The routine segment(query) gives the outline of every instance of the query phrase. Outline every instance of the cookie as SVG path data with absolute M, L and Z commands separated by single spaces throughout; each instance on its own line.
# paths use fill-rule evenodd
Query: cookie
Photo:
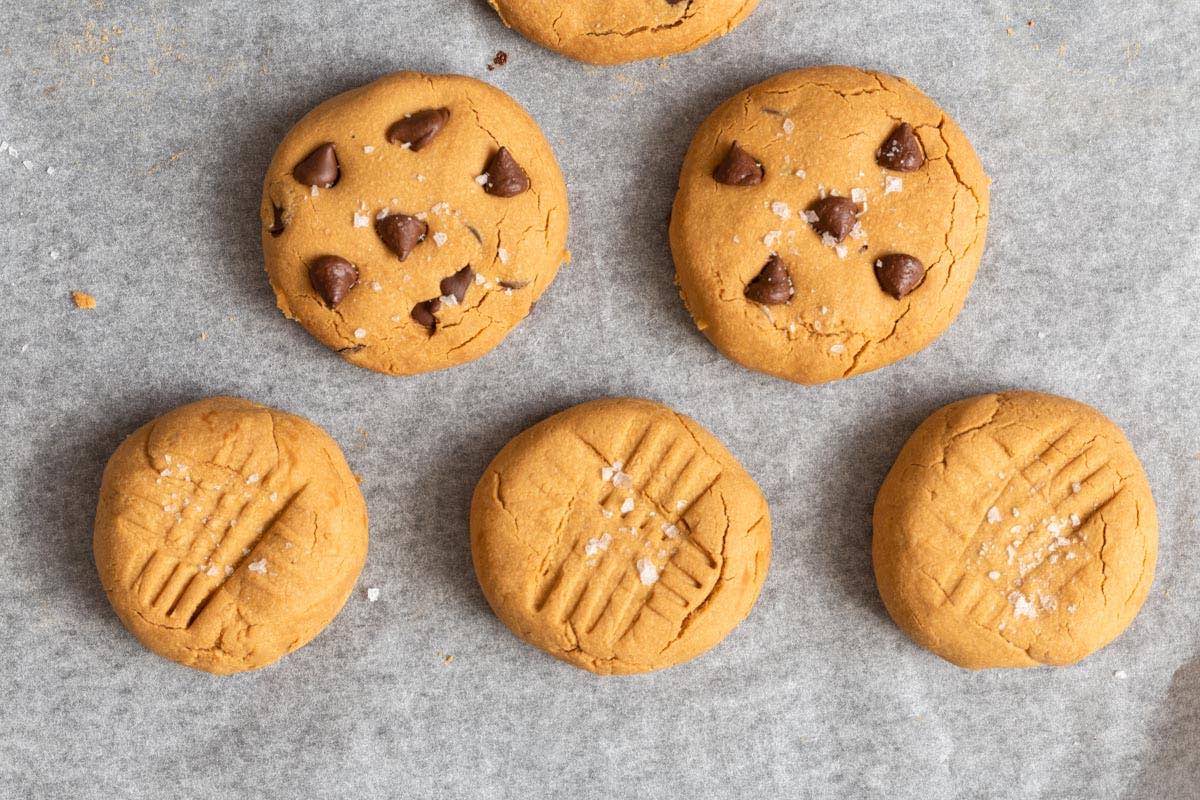
M 700 127 L 684 160 L 669 234 L 681 296 L 700 330 L 724 355 L 752 369 L 805 384 L 827 382 L 876 369 L 923 349 L 948 327 L 962 308 L 984 250 L 990 183 L 964 134 L 938 106 L 902 78 L 847 67 L 829 66 L 786 72 L 740 93 L 719 107 Z
M 1092 407 L 1064 398 L 1029 391 L 977 396 L 945 406 L 926 419 L 906 443 L 878 493 L 874 514 L 873 562 L 881 596 L 893 620 L 918 643 L 960 667 L 979 668 L 1072 664 L 1109 643 L 1130 624 L 1147 596 L 1153 578 L 1157 548 L 1156 508 L 1143 469 L 1122 431 Z
M 593 64 L 610 65 L 659 56 L 667 56 L 691 50 L 727 33 L 743 21 L 757 6 L 759 0 L 543 0 L 488 0 L 505 24 L 540 45 L 575 59 Z
M 675 665 L 714 647 L 750 612 L 766 576 L 770 551 L 770 516 L 760 489 L 727 450 L 696 422 L 658 404 L 636 399 L 605 399 L 582 404 L 555 415 L 520 433 L 496 456 L 475 488 L 470 517 L 473 562 L 484 594 L 497 615 L 516 635 L 558 658 L 600 674 L 639 673 Z
M 139 428 L 116 449 L 104 472 L 94 530 L 94 555 L 101 582 L 121 621 L 150 651 L 191 667 L 220 675 L 261 668 L 309 642 L 334 618 L 349 596 L 364 563 L 367 547 L 367 516 L 364 500 L 337 444 L 320 428 L 301 418 L 237 398 L 215 397 L 180 407 Z
M 567 201 L 565 184 L 549 145 L 530 116 L 505 93 L 469 77 L 407 73 L 394 74 L 326 101 L 305 116 L 282 140 L 267 173 L 261 210 L 262 236 L 267 271 L 281 311 L 356 365 L 395 375 L 413 374 L 457 365 L 488 353 L 526 316 L 566 259 Z

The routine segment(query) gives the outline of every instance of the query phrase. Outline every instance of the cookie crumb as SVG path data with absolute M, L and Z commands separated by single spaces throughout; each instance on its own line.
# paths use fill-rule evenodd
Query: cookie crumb
M 377 587 L 369 587 L 366 592 L 366 595 L 368 602 L 375 602 L 379 600 L 380 594 L 380 589 Z
M 79 291 L 72 291 L 72 299 L 75 306 L 80 309 L 89 310 L 96 308 L 97 302 L 93 296 L 85 292 Z
M 1128 677 L 1128 673 L 1124 670 L 1118 670 L 1113 673 L 1113 677 L 1118 680 L 1126 680 Z
M 505 66 L 508 62 L 509 56 L 505 51 L 501 50 L 496 52 L 491 62 L 486 65 L 486 70 L 491 71 L 499 67 Z

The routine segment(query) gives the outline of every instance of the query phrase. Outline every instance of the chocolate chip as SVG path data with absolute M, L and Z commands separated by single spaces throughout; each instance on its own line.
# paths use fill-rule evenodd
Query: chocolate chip
M 311 284 L 331 308 L 336 307 L 357 283 L 360 276 L 355 266 L 339 256 L 322 256 L 311 263 L 308 271 Z
M 484 188 L 486 192 L 495 196 L 506 198 L 518 195 L 530 188 L 530 181 L 527 174 L 512 156 L 506 147 L 501 147 L 492 157 L 488 163 L 485 171 L 487 178 Z
M 407 116 L 393 123 L 389 128 L 386 135 L 388 141 L 394 144 L 407 145 L 414 151 L 420 151 L 437 136 L 450 117 L 450 110 L 444 107 L 423 110 Z
M 877 260 L 874 266 L 876 277 L 882 289 L 897 299 L 901 298 L 913 291 L 923 282 L 925 275 L 925 268 L 919 260 L 907 254 L 892 254 L 884 256 Z
M 747 286 L 745 290 L 745 296 L 752 301 L 763 304 L 772 305 L 784 304 L 790 301 L 794 293 L 794 287 L 788 270 L 786 266 L 777 254 L 772 254 L 760 272 Z
M 469 265 L 464 267 L 452 275 L 440 281 L 440 291 L 444 297 L 453 297 L 459 304 L 464 300 L 469 287 L 474 281 L 475 274 Z
M 425 239 L 428 229 L 427 223 L 410 215 L 402 214 L 389 214 L 381 219 L 377 219 L 375 223 L 376 232 L 386 247 L 398 256 L 400 261 L 404 261 L 416 246 Z
M 498 282 L 501 287 L 510 290 L 518 290 L 524 288 L 529 285 L 529 281 L 518 281 L 502 280 Z
M 330 143 L 325 143 L 316 148 L 295 166 L 292 173 L 295 179 L 303 185 L 330 188 L 336 184 L 340 177 L 340 169 L 334 145 Z
M 737 186 L 748 186 L 761 184 L 765 173 L 761 163 L 737 144 L 736 140 L 731 146 L 723 161 L 714 169 L 713 176 L 716 181 L 723 184 Z
M 852 230 L 857 222 L 856 214 L 861 210 L 859 205 L 844 197 L 829 196 L 820 200 L 812 206 L 810 210 L 817 215 L 817 220 L 811 223 L 813 227 L 818 233 L 830 235 L 838 243 L 842 242 Z
M 415 321 L 428 329 L 431 334 L 436 330 L 437 324 L 436 312 L 441 308 L 441 300 L 436 298 L 431 300 L 420 302 L 415 305 L 410 314 L 411 318 Z
M 895 171 L 912 172 L 919 170 L 925 164 L 925 155 L 921 144 L 912 126 L 905 121 L 895 128 L 877 152 L 877 163 L 881 166 Z
M 273 213 L 273 222 L 269 230 L 272 237 L 278 237 L 283 233 L 286 227 L 283 218 L 283 207 L 272 203 Z

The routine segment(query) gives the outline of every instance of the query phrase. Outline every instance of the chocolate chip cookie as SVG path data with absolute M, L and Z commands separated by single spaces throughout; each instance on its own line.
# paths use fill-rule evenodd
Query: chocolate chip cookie
M 879 368 L 924 348 L 946 329 L 961 310 L 984 250 L 990 184 L 965 134 L 936 104 L 902 78 L 847 67 L 829 66 L 787 72 L 739 93 L 718 108 L 700 127 L 685 158 L 669 231 L 681 295 L 699 328 L 725 355 L 752 369 L 807 384 L 835 380 Z
M 892 618 L 914 640 L 957 665 L 970 668 L 1064 665 L 1076 662 L 1115 639 L 1132 621 L 1147 597 L 1154 575 L 1157 546 L 1156 508 L 1142 466 L 1123 432 L 1095 409 L 1069 399 L 1032 392 L 1009 392 L 969 398 L 942 408 L 923 422 L 905 445 L 878 493 L 874 513 L 873 560 L 880 593 Z
M 216 396 L 175 409 L 139 428 L 118 447 L 104 470 L 93 538 L 95 561 L 103 587 L 122 622 L 149 650 L 185 665 L 213 673 L 228 674 L 262 667 L 309 642 L 334 618 L 347 599 L 363 566 L 367 548 L 367 510 L 361 492 L 337 444 L 322 429 L 299 417 L 236 398 Z
M 758 0 L 538 0 L 488 0 L 505 24 L 543 46 L 583 62 L 608 65 L 659 56 L 667 56 L 694 49 L 730 31 L 744 20 L 758 4 Z
M 459 365 L 489 352 L 525 317 L 568 256 L 565 247 L 568 213 L 565 185 L 550 147 L 532 118 L 506 93 L 468 77 L 407 72 L 391 75 L 326 101 L 306 115 L 283 139 L 267 172 L 261 211 L 262 239 L 268 274 L 281 311 L 352 363 L 396 376 Z
M 606 399 L 579 405 L 544 420 L 515 437 L 493 460 L 475 489 L 470 518 L 473 560 L 483 592 L 498 616 L 521 638 L 565 661 L 601 674 L 644 672 L 677 664 L 716 646 L 750 611 L 765 579 L 770 555 L 770 518 L 765 500 L 751 477 L 713 436 L 690 419 L 658 404 L 637 399 Z

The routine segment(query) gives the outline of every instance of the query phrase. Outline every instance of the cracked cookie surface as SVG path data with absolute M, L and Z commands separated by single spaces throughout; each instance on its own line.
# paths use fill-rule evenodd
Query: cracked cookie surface
M 338 445 L 321 429 L 302 418 L 236 398 L 214 397 L 180 407 L 139 428 L 118 447 L 105 468 L 95 522 L 93 544 L 96 565 L 106 594 L 124 625 L 151 651 L 190 667 L 218 674 L 229 674 L 262 667 L 309 642 L 331 622 L 346 601 L 364 564 L 367 547 L 367 515 L 364 499 Z
M 352 363 L 389 374 L 406 375 L 445 368 L 480 357 L 498 345 L 529 312 L 565 260 L 568 211 L 565 183 L 550 147 L 533 119 L 508 95 L 471 77 L 409 73 L 393 74 L 326 101 L 307 114 L 283 139 L 268 170 L 260 213 L 266 268 L 281 311 Z
M 1153 579 L 1157 550 L 1157 513 L 1142 466 L 1122 431 L 1094 408 L 1060 397 L 1028 391 L 977 396 L 945 406 L 923 422 L 904 446 L 879 491 L 874 510 L 873 562 L 880 593 L 892 618 L 913 640 L 956 665 L 974 669 L 1072 664 L 1112 641 L 1131 623 L 1146 598 Z
M 505 24 L 542 46 L 584 62 L 608 65 L 659 56 L 667 56 L 691 50 L 727 33 L 743 21 L 757 6 L 759 0 L 488 0 Z
M 828 66 L 786 72 L 745 90 L 721 105 L 699 128 L 684 160 L 669 233 L 681 296 L 700 330 L 726 356 L 752 369 L 805 384 L 830 381 L 880 368 L 924 348 L 947 328 L 962 308 L 983 253 L 988 214 L 988 178 L 963 132 L 936 104 L 902 78 L 848 67 Z M 791 278 L 773 295 L 747 290 L 773 257 L 781 260 Z M 904 160 L 910 153 L 893 151 L 890 138 L 907 122 L 920 145 L 916 159 Z M 925 272 L 921 277 L 909 260 L 886 260 L 901 255 L 915 260 Z
M 637 399 L 608 399 L 581 404 L 550 417 L 519 434 L 494 458 L 475 489 L 470 519 L 473 562 L 486 598 L 498 617 L 520 638 L 571 664 L 602 674 L 640 673 L 679 664 L 715 646 L 750 612 L 765 579 L 770 557 L 770 519 L 765 499 L 750 476 L 715 438 L 692 420 L 658 404 Z

